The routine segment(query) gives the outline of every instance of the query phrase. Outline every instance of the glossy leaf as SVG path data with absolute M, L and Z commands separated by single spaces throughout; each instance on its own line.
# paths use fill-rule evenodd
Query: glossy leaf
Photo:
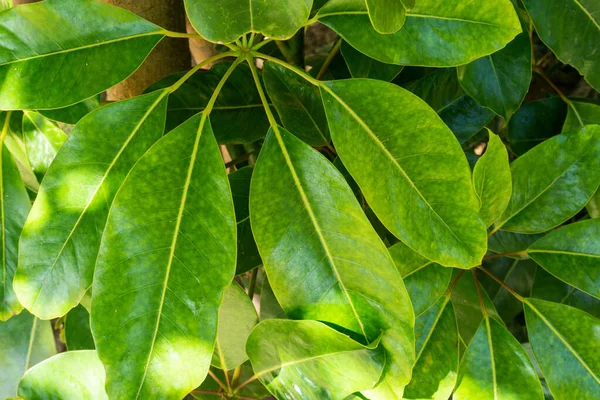
M 542 388 L 532 364 L 527 355 L 525 350 L 521 345 L 502 324 L 485 316 L 468 347 L 461 361 L 457 386 L 453 398 L 457 400 L 470 399 L 492 400 L 499 399 L 543 399 L 543 393 Z
M 553 275 L 565 282 L 593 296 L 600 298 L 600 219 L 592 219 L 567 225 L 550 233 L 530 246 L 527 252 L 536 262 Z
M 20 242 L 19 266 L 15 278 L 15 290 L 22 304 L 34 314 L 43 319 L 49 319 L 61 316 L 78 304 L 91 284 L 101 239 L 109 209 L 116 193 L 133 166 L 152 144 L 161 137 L 164 124 L 167 92 L 162 91 L 116 103 L 97 109 L 80 121 L 63 146 L 46 175 L 24 229 Z
M 355 80 L 326 82 L 321 89 L 334 143 L 342 161 L 361 188 L 366 199 L 386 228 L 414 250 L 431 260 L 446 266 L 466 268 L 479 264 L 486 248 L 486 236 L 483 224 L 476 214 L 477 201 L 471 181 L 469 168 L 463 153 L 453 134 L 424 102 L 404 89 L 380 81 L 357 79 Z
M 514 232 L 531 234 L 545 232 L 559 225 L 574 215 L 585 206 L 598 187 L 600 180 L 600 125 L 589 125 L 579 130 L 556 136 L 537 146 L 511 164 L 513 187 L 512 197 L 506 210 L 496 223 L 494 227 Z
M 343 42 L 341 46 L 341 52 L 353 78 L 368 78 L 386 81 L 391 81 L 402 71 L 403 67 L 393 64 L 388 64 L 380 62 L 367 56 L 355 49 L 346 42 Z
M 403 279 L 408 292 L 411 299 L 416 316 L 419 316 L 435 303 L 445 292 L 450 282 L 452 270 L 430 261 L 415 252 L 403 243 L 398 243 L 388 249 L 393 260 Z
M 260 320 L 273 319 L 285 319 L 286 316 L 283 310 L 279 304 L 275 296 L 267 278 L 265 274 L 262 289 L 261 287 L 260 306 Z
M 475 166 L 473 173 L 473 183 L 475 188 L 475 192 L 480 202 L 480 216 L 486 227 L 491 226 L 497 218 L 501 216 L 509 203 L 512 191 L 512 184 L 508 153 L 502 141 L 499 137 L 488 130 L 489 140 L 485 154 L 480 158 Z
M 56 349 L 53 332 L 49 321 L 42 321 L 25 311 L 23 311 L 6 322 L 0 322 L 0 372 L 0 398 L 13 397 L 17 395 L 17 387 L 20 379 L 28 369 L 56 353 Z
M 32 111 L 25 111 L 23 117 L 23 122 L 22 126 L 23 134 L 23 139 L 31 166 L 36 175 L 40 178 L 44 176 L 55 157 L 67 138 L 65 132 L 52 122 L 40 114 Z
M 85 400 L 109 400 L 104 390 L 105 376 L 103 367 L 96 352 L 92 350 L 71 351 L 57 355 L 37 365 L 26 373 L 19 383 L 18 396 L 24 400 L 80 399 Z
M 369 17 L 374 28 L 378 33 L 385 34 L 389 34 L 394 33 L 401 29 L 406 20 L 406 10 L 414 7 L 415 0 L 366 0 L 366 4 Z
M 459 0 L 446 1 L 442 0 L 417 0 L 414 8 L 407 12 L 404 27 L 395 33 L 386 35 L 379 34 L 372 26 L 367 14 L 366 6 L 364 0 L 330 0 L 317 14 L 318 20 L 333 29 L 350 44 L 363 53 L 382 62 L 404 65 L 415 65 L 445 67 L 465 64 L 499 50 L 512 40 L 521 30 L 520 23 L 512 5 L 509 0 L 488 1 L 478 0 L 465 3 Z
M 205 114 L 199 114 L 156 142 L 137 163 L 128 176 L 115 199 L 108 218 L 94 276 L 91 325 L 99 355 L 107 374 L 107 392 L 110 397 L 118 398 L 163 396 L 169 398 L 181 398 L 203 381 L 210 365 L 216 335 L 218 310 L 224 291 L 231 281 L 235 272 L 236 240 L 234 211 L 229 186 L 220 152 Z
M 416 339 L 417 357 L 411 382 L 406 388 L 403 399 L 412 400 L 423 400 L 427 399 L 438 400 L 447 400 L 452 392 L 456 382 L 459 364 L 458 337 L 456 318 L 453 306 L 448 297 L 444 296 L 437 301 L 431 308 L 417 318 L 415 327 Z
M 307 20 L 312 7 L 313 0 L 228 0 L 222 4 L 216 3 L 212 0 L 184 0 L 187 14 L 196 31 L 207 40 L 214 42 L 220 41 L 225 42 L 232 42 L 248 32 L 259 33 L 277 40 L 283 40 L 292 37 L 302 26 Z
M 372 342 L 383 333 L 382 344 L 386 351 L 387 362 L 384 380 L 377 388 L 387 396 L 400 395 L 410 376 L 414 354 L 413 330 L 414 316 L 407 292 L 387 250 L 370 225 L 350 188 L 340 173 L 319 153 L 281 128 L 269 133 L 257 162 L 252 182 L 250 204 L 252 228 L 273 290 L 286 314 L 292 319 L 312 319 L 332 323 L 351 331 L 363 341 Z M 381 396 L 374 393 L 372 399 Z M 292 288 L 288 282 L 295 282 Z
M 6 147 L 13 158 L 19 171 L 21 177 L 26 187 L 32 192 L 37 193 L 39 190 L 39 183 L 35 175 L 28 159 L 25 145 L 22 139 L 22 126 L 23 112 L 0 112 L 0 123 L 4 127 L 5 118 L 8 114 L 9 119 L 6 133 L 4 136 L 3 143 Z
M 489 108 L 507 121 L 520 106 L 528 91 L 532 76 L 532 66 L 531 59 L 532 53 L 530 40 L 526 31 L 519 35 L 503 49 L 464 66 L 458 67 L 458 76 L 461 84 L 465 91 L 481 105 Z
M 90 324 L 90 315 L 88 311 L 84 306 L 80 304 L 69 312 L 66 316 L 64 322 L 64 332 L 65 342 L 68 351 L 79 350 L 91 350 L 95 349 L 94 340 L 91 333 Z
M 600 105 L 596 104 L 579 101 L 572 101 L 568 108 L 566 119 L 562 128 L 563 133 L 578 129 L 583 125 L 600 124 Z
M 600 36 L 600 18 L 598 14 L 598 2 L 587 0 L 524 0 L 523 2 L 535 26 L 536 33 L 561 61 L 574 66 L 596 90 L 600 90 L 600 54 L 599 50 Z
M 533 351 L 553 395 L 557 400 L 570 399 L 595 399 L 600 390 L 600 362 L 598 341 L 591 339 L 597 337 L 600 326 L 599 320 L 580 310 L 564 305 L 536 299 L 527 299 L 524 306 L 529 337 Z
M 507 257 L 520 259 L 529 258 L 529 257 L 526 253 L 527 248 L 539 239 L 543 237 L 543 234 L 526 235 L 512 232 L 502 231 L 498 231 L 489 237 L 488 242 L 488 248 L 491 252 L 498 253 L 512 253 L 507 255 Z
M 258 316 L 253 304 L 248 295 L 238 284 L 234 282 L 225 291 L 223 301 L 219 309 L 217 337 L 215 345 L 215 352 L 212 359 L 212 365 L 225 371 L 230 370 L 244 363 L 248 358 L 246 354 L 245 347 L 246 341 L 252 329 L 258 322 Z
M 328 144 L 330 140 L 329 128 L 318 88 L 313 85 L 295 73 L 275 63 L 265 63 L 263 73 L 266 89 L 278 113 L 285 128 L 307 143 L 313 146 L 323 146 Z
M 15 7 L 0 14 L 0 35 L 3 39 L 0 55 L 0 81 L 4 82 L 0 89 L 0 109 L 40 109 L 66 107 L 97 94 L 123 80 L 136 70 L 157 43 L 164 37 L 165 30 L 123 9 L 92 0 L 71 1 L 47 0 L 42 2 Z
M 363 346 L 348 337 L 317 321 L 273 320 L 262 321 L 251 333 L 246 346 L 255 373 L 273 395 L 280 399 L 311 398 L 343 399 L 354 392 L 372 388 L 379 381 L 385 362 L 385 352 L 376 342 L 371 346 Z
M 51 120 L 68 124 L 74 125 L 85 116 L 100 106 L 100 96 L 93 96 L 88 99 L 65 108 L 43 110 L 39 110 L 39 113 Z

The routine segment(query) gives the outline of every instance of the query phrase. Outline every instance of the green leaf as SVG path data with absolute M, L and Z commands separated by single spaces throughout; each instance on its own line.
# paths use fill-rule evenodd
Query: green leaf
M 573 65 L 596 90 L 600 90 L 600 54 L 599 50 L 600 36 L 600 18 L 598 14 L 598 5 L 595 1 L 585 0 L 522 0 L 534 24 L 536 32 L 542 40 L 562 62 Z
M 368 78 L 386 81 L 391 81 L 402 71 L 403 67 L 393 64 L 387 64 L 378 61 L 365 55 L 351 46 L 347 42 L 343 42 L 341 46 L 341 52 L 353 78 Z
M 19 111 L 15 112 L 10 112 L 9 121 L 7 128 L 7 132 L 4 137 L 3 142 L 12 156 L 19 171 L 21 177 L 25 185 L 31 192 L 36 193 L 39 191 L 39 184 L 28 159 L 25 145 L 22 139 L 22 127 L 23 113 Z M 0 112 L 0 123 L 4 127 L 5 118 L 9 112 Z
M 84 306 L 81 304 L 71 310 L 67 314 L 64 321 L 64 327 L 65 343 L 68 351 L 79 350 L 91 350 L 95 349 L 95 344 L 91 333 L 90 324 L 90 314 Z
M 104 390 L 105 376 L 103 367 L 96 352 L 92 350 L 83 350 L 81 351 L 71 351 L 57 355 L 34 367 L 25 374 L 19 383 L 18 393 L 19 397 L 26 400 L 80 399 L 85 400 L 109 400 Z
M 2 263 L 0 274 L 2 284 L 0 288 L 0 321 L 5 321 L 21 311 L 23 307 L 18 300 L 13 288 L 13 281 L 17 264 L 19 238 L 31 207 L 28 195 L 16 165 L 3 141 L 5 136 L 8 122 L 5 118 L 0 139 L 0 234 L 2 246 L 0 252 Z
M 255 373 L 275 397 L 283 399 L 304 398 L 343 399 L 354 392 L 372 388 L 379 381 L 385 362 L 385 353 L 377 342 L 370 346 L 363 346 L 348 337 L 317 321 L 297 321 L 272 319 L 259 323 L 251 333 L 246 346 Z
M 444 293 L 448 287 L 452 274 L 452 270 L 430 261 L 415 252 L 403 243 L 400 242 L 388 249 L 393 260 L 403 279 L 408 292 L 411 299 L 416 316 L 419 316 L 435 303 Z
M 567 105 L 558 97 L 553 97 L 536 101 L 523 105 L 510 120 L 508 127 L 507 138 L 512 151 L 518 155 L 522 155 L 540 143 L 560 133 L 567 114 Z
M 387 229 L 418 253 L 439 264 L 467 268 L 480 263 L 486 248 L 485 228 L 476 213 L 477 199 L 472 186 L 470 170 L 462 150 L 452 133 L 430 107 L 408 91 L 386 82 L 363 79 L 324 82 L 322 93 L 333 139 L 340 157 L 350 173 L 360 186 L 367 201 Z
M 32 111 L 25 111 L 23 115 L 22 134 L 28 157 L 31 166 L 35 174 L 41 179 L 45 174 L 56 155 L 66 140 L 67 136 L 64 131 L 55 124 L 40 114 Z
M 521 32 L 520 22 L 510 0 L 500 0 L 492 2 L 485 0 L 476 0 L 465 3 L 460 0 L 417 0 L 415 7 L 406 13 L 406 21 L 402 29 L 393 34 L 381 35 L 371 26 L 364 0 L 330 0 L 317 14 L 318 20 L 334 30 L 351 45 L 361 52 L 382 62 L 404 65 L 413 65 L 447 67 L 465 64 L 492 53 L 501 49 Z
M 597 189 L 600 181 L 600 125 L 590 125 L 570 133 L 557 135 L 534 148 L 511 164 L 513 187 L 512 197 L 506 210 L 495 224 L 495 228 L 521 233 L 535 234 L 547 231 L 561 224 L 574 215 L 584 207 Z
M 26 370 L 56 353 L 55 341 L 50 322 L 37 319 L 26 311 L 24 311 L 5 322 L 0 322 L 0 372 L 0 398 L 16 397 L 18 383 Z
M 512 232 L 502 231 L 498 231 L 489 237 L 488 242 L 488 248 L 491 252 L 498 253 L 514 253 L 506 256 L 511 258 L 524 259 L 529 257 L 526 253 L 527 248 L 536 241 L 544 236 L 543 234 L 527 235 Z
M 185 399 L 218 400 L 214 397 L 222 389 L 216 381 L 211 376 L 207 376 L 205 380 L 197 389 L 207 391 L 210 393 L 191 392 Z M 270 393 L 259 380 L 253 380 L 236 392 L 239 397 L 243 397 L 255 399 L 264 399 L 270 397 Z M 239 382 L 245 382 L 254 375 L 250 361 L 246 361 L 241 367 Z M 217 368 L 211 367 L 211 371 L 222 383 L 227 382 L 223 372 Z
M 488 129 L 489 139 L 485 154 L 480 158 L 475 166 L 473 173 L 473 183 L 475 188 L 475 192 L 480 201 L 480 216 L 486 227 L 491 226 L 497 218 L 501 216 L 509 203 L 512 191 L 512 184 L 508 153 L 505 146 L 500 138 Z
M 453 398 L 457 400 L 470 399 L 492 400 L 499 399 L 543 399 L 543 393 L 541 384 L 524 348 L 520 344 L 502 324 L 486 316 L 480 325 L 461 361 L 457 386 Z
M 261 33 L 265 36 L 278 40 L 290 39 L 302 26 L 308 19 L 314 0 L 230 0 L 222 4 L 216 3 L 212 0 L 185 0 L 184 2 L 189 19 L 196 31 L 204 38 L 213 42 L 233 42 L 241 36 L 248 33 Z
M 379 34 L 391 34 L 396 32 L 402 28 L 406 20 L 406 9 L 414 7 L 414 0 L 411 0 L 412 7 L 408 5 L 406 0 L 366 0 L 366 4 L 369 17 L 374 28 Z
M 12 7 L 12 0 L 0 0 L 0 11 L 3 11 Z
M 598 189 L 594 195 L 590 200 L 586 206 L 586 207 L 591 218 L 600 218 L 600 189 Z
M 39 113 L 48 118 L 54 121 L 60 122 L 72 125 L 74 125 L 85 116 L 100 106 L 100 96 L 93 96 L 83 101 L 64 108 L 45 110 L 39 110 Z
M 531 44 L 527 31 L 519 35 L 503 49 L 490 55 L 479 59 L 467 65 L 458 67 L 458 76 L 461 84 L 465 91 L 481 105 L 489 108 L 507 121 L 518 110 L 528 91 L 532 76 L 532 64 L 531 60 L 532 54 Z
M 581 101 L 572 101 L 569 105 L 565 122 L 562 128 L 562 132 L 568 132 L 579 128 L 584 125 L 596 124 L 600 124 L 600 105 Z
M 211 122 L 216 139 L 220 143 L 249 143 L 265 136 L 269 126 L 258 92 L 252 82 L 251 72 L 247 66 L 243 64 L 237 66 L 219 93 L 211 114 Z M 230 62 L 219 62 L 209 70 L 201 70 L 195 73 L 169 96 L 166 131 L 172 130 L 199 112 L 205 109 L 213 92 L 231 64 Z M 182 77 L 185 73 L 176 73 L 166 77 L 149 87 L 146 92 L 170 87 Z
M 59 0 L 47 0 L 42 2 L 15 7 L 0 14 L 0 35 L 3 39 L 0 54 L 0 81 L 4 82 L 0 89 L 0 109 L 35 109 L 58 108 L 74 104 L 97 94 L 123 80 L 136 70 L 153 48 L 166 35 L 163 29 L 123 9 L 92 0 L 67 1 Z
M 260 304 L 260 320 L 273 319 L 285 319 L 286 316 L 283 310 L 279 304 L 275 296 L 265 273 L 262 289 L 261 287 Z
M 150 146 L 162 136 L 168 91 L 161 91 L 105 106 L 89 114 L 80 121 L 63 146 L 48 171 L 24 228 L 20 242 L 19 266 L 15 278 L 15 290 L 22 304 L 34 314 L 43 319 L 52 319 L 63 315 L 78 304 L 91 284 L 101 237 L 109 209 L 116 193 L 133 166 Z
M 268 134 L 257 163 L 252 181 L 250 204 L 252 228 L 273 290 L 286 314 L 292 319 L 312 319 L 331 323 L 354 332 L 356 338 L 368 343 L 377 339 L 383 331 L 382 343 L 386 351 L 386 375 L 378 390 L 391 392 L 398 396 L 409 379 L 414 355 L 413 327 L 414 315 L 407 292 L 387 250 L 371 226 L 341 173 L 319 153 L 286 131 L 278 128 Z
M 600 240 L 600 219 L 591 219 L 564 226 L 551 232 L 533 244 L 527 251 L 532 259 L 557 278 L 595 297 L 600 298 Z
M 135 165 L 116 196 L 108 218 L 94 275 L 91 325 L 99 355 L 107 372 L 107 391 L 110 398 L 149 398 L 158 395 L 168 398 L 182 398 L 202 382 L 209 368 L 216 336 L 218 311 L 224 292 L 235 274 L 236 240 L 234 208 L 222 158 L 205 113 L 195 116 L 156 142 Z
M 417 357 L 411 382 L 406 388 L 403 399 L 410 400 L 423 400 L 427 399 L 438 400 L 447 400 L 454 389 L 459 365 L 458 336 L 456 318 L 452 304 L 445 295 L 437 301 L 438 302 L 417 318 L 415 328 L 417 353 Z
M 263 76 L 268 94 L 280 117 L 284 127 L 311 146 L 324 146 L 329 144 L 330 137 L 328 124 L 318 88 L 313 85 L 292 71 L 277 64 L 269 62 L 264 65 Z
M 226 371 L 230 370 L 244 363 L 248 358 L 246 354 L 245 347 L 246 341 L 252 329 L 258 322 L 258 316 L 253 304 L 248 295 L 237 283 L 233 282 L 225 291 L 222 304 L 219 309 L 217 337 L 215 345 L 215 351 L 213 355 L 211 364 L 220 369 Z
M 575 308 L 542 300 L 529 298 L 524 302 L 525 314 L 530 342 L 536 358 L 545 377 L 555 399 L 559 400 L 568 399 L 595 399 L 600 391 L 600 358 L 598 354 L 597 337 L 600 330 L 600 321 L 586 313 Z

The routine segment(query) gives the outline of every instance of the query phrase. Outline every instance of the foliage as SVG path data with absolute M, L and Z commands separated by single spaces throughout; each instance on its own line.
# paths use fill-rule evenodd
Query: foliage
M 600 102 L 600 10 L 594 1 L 558 0 L 253 0 L 185 0 L 187 15 L 200 37 L 218 43 L 218 54 L 185 71 L 157 81 L 140 96 L 101 105 L 99 94 L 131 75 L 164 37 L 193 38 L 198 35 L 168 31 L 122 9 L 94 0 L 50 0 L 14 7 L 0 0 L 0 231 L 2 260 L 0 302 L 0 397 L 31 399 L 260 399 L 271 395 L 281 399 L 535 399 L 600 399 Z M 320 22 L 340 35 L 309 58 L 292 41 L 307 28 Z M 578 98 L 567 97 L 557 80 L 561 73 L 577 83 Z M 66 344 L 67 351 L 57 355 L 52 326 Z M 225 165 L 221 152 L 227 151 L 234 159 Z

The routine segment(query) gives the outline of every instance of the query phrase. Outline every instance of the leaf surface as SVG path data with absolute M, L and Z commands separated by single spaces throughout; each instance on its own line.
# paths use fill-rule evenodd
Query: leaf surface
M 369 17 L 374 28 L 378 33 L 385 34 L 391 34 L 396 32 L 402 28 L 406 20 L 406 10 L 409 6 L 405 0 L 366 0 L 366 4 Z M 412 6 L 414 6 L 414 1 L 412 1 Z
M 25 111 L 23 115 L 22 131 L 22 135 L 31 167 L 35 173 L 40 179 L 44 176 L 59 150 L 66 140 L 67 136 L 64 131 L 55 124 L 40 114 L 32 111 Z
M 593 124 L 600 125 L 600 105 L 581 101 L 572 101 L 568 108 L 567 115 L 561 132 L 568 132 L 577 129 L 583 125 L 588 125 Z
M 402 71 L 403 67 L 393 64 L 389 64 L 383 63 L 365 55 L 351 46 L 347 42 L 343 42 L 341 46 L 341 52 L 353 78 L 368 78 L 386 81 L 391 81 Z
M 88 310 L 81 304 L 70 310 L 66 316 L 64 322 L 64 334 L 65 342 L 68 351 L 79 350 L 91 350 L 95 349 L 95 345 L 90 326 L 90 315 Z
M 62 122 L 67 124 L 74 125 L 85 116 L 100 106 L 100 96 L 94 96 L 80 102 L 64 108 L 44 110 L 39 110 L 38 112 L 47 118 L 58 122 Z

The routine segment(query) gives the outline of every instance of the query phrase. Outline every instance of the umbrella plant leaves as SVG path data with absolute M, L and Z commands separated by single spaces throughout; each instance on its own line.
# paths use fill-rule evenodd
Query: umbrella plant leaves
M 248 32 L 261 33 L 266 36 L 279 40 L 289 39 L 297 32 L 308 19 L 314 0 L 229 0 L 221 4 L 210 0 L 185 0 L 184 2 L 189 19 L 196 31 L 204 38 L 213 42 L 232 42 Z
M 40 109 L 64 107 L 79 102 L 99 93 L 123 80 L 133 73 L 158 42 L 165 36 L 163 29 L 123 9 L 92 0 L 71 1 L 48 0 L 42 2 L 14 7 L 0 14 L 0 35 L 2 39 L 2 49 L 0 53 L 0 79 L 3 83 L 0 89 L 0 109 Z
M 15 290 L 22 304 L 40 318 L 48 319 L 62 316 L 79 303 L 86 291 L 91 285 L 101 237 L 112 200 L 133 166 L 148 149 L 163 134 L 166 106 L 166 91 L 158 91 L 150 94 L 111 104 L 93 111 L 79 122 L 57 155 L 46 175 L 23 231 L 20 242 L 19 265 L 15 278 Z M 110 137 L 105 136 L 108 129 L 111 133 Z
M 521 30 L 520 22 L 510 0 L 502 0 L 491 2 L 484 0 L 476 0 L 465 3 L 460 0 L 445 1 L 441 0 L 416 0 L 415 7 L 406 13 L 406 21 L 402 29 L 392 34 L 380 34 L 371 26 L 365 2 L 361 0 L 330 0 L 317 14 L 317 19 L 334 30 L 352 46 L 363 53 L 382 62 L 395 64 L 446 67 L 465 64 L 499 50 L 512 40 Z
M 284 311 L 290 318 L 326 321 L 351 331 L 365 342 L 372 342 L 382 335 L 382 344 L 386 351 L 387 362 L 384 377 L 377 389 L 389 396 L 401 395 L 403 387 L 409 381 L 414 353 L 413 329 L 414 315 L 407 292 L 388 252 L 368 221 L 353 193 L 340 172 L 320 154 L 286 131 L 278 127 L 268 134 L 255 168 L 251 189 L 250 212 L 253 231 L 269 278 L 270 285 Z M 292 289 L 289 282 L 297 282 Z M 372 398 L 379 398 L 377 393 L 373 393 Z M 335 212 L 339 207 L 344 213 Z
M 67 138 L 67 135 L 57 125 L 50 121 L 40 114 L 32 111 L 25 111 L 23 115 L 22 131 L 22 135 L 31 167 L 38 177 L 43 177 L 54 159 L 57 153 Z
M 217 318 L 224 291 L 234 277 L 236 250 L 235 218 L 231 194 L 221 155 L 206 115 L 202 113 L 192 118 L 154 144 L 132 169 L 115 199 L 108 218 L 94 276 L 91 326 L 100 358 L 106 370 L 108 396 L 121 398 L 164 396 L 182 398 L 203 381 L 210 365 L 217 329 Z
M 315 321 L 268 320 L 262 322 L 255 327 L 248 340 L 246 348 L 256 374 L 274 396 L 281 399 L 304 398 L 322 398 L 342 400 L 352 393 L 372 388 L 379 381 L 385 362 L 385 353 L 380 345 L 376 342 L 371 346 L 365 346 L 358 343 L 322 323 Z
M 341 46 L 341 52 L 353 78 L 368 78 L 386 81 L 391 81 L 402 71 L 403 67 L 393 64 L 388 64 L 380 62 L 363 54 L 345 42 L 343 42 Z
M 467 268 L 480 263 L 486 248 L 485 228 L 475 211 L 478 202 L 472 185 L 468 163 L 455 137 L 430 107 L 408 91 L 391 84 L 374 80 L 354 79 L 354 80 L 324 82 L 322 93 L 334 144 L 345 166 L 361 188 L 369 204 L 386 228 L 410 247 L 427 258 L 442 265 Z

